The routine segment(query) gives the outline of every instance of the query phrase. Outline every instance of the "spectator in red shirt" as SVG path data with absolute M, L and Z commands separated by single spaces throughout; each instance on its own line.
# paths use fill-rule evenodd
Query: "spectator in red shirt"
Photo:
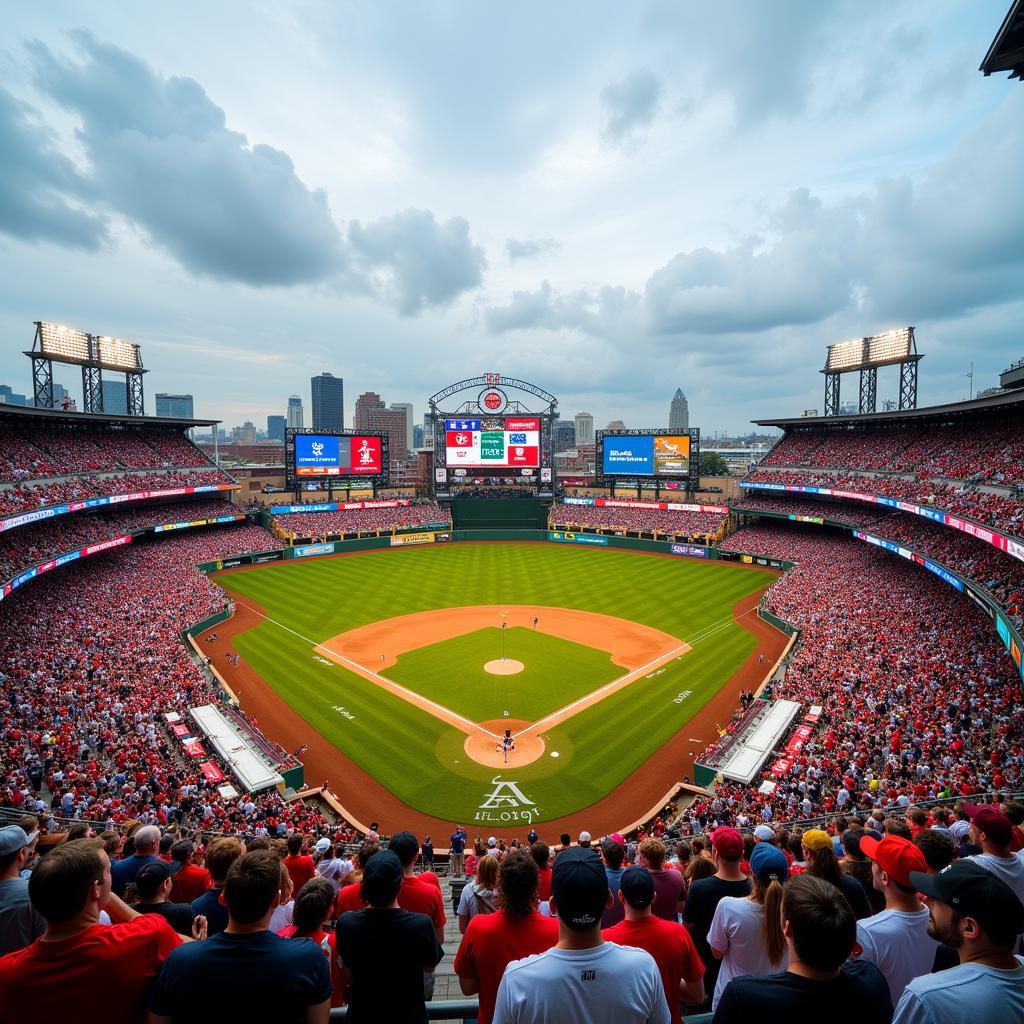
M 403 880 L 398 896 L 399 907 L 410 912 L 426 914 L 433 922 L 438 944 L 443 944 L 446 918 L 439 888 L 429 882 L 422 881 L 414 875 L 414 866 L 419 857 L 420 847 L 418 840 L 411 832 L 404 831 L 396 834 L 391 840 L 388 849 L 396 854 L 403 867 Z
M 542 841 L 535 841 L 530 848 L 530 852 L 538 868 L 539 890 L 539 901 L 544 902 L 550 900 L 551 894 L 551 881 L 552 869 L 550 865 L 550 847 Z
M 533 856 L 524 850 L 513 850 L 501 863 L 499 871 L 499 908 L 495 914 L 478 915 L 470 921 L 457 954 L 454 966 L 463 995 L 479 994 L 478 1024 L 491 1024 L 498 987 L 507 965 L 511 962 L 551 948 L 558 940 L 557 919 L 542 917 L 537 910 L 539 895 L 539 873 Z
M 56 848 L 37 865 L 30 879 L 29 892 L 33 906 L 47 920 L 47 931 L 29 947 L 0 958 L 0 1021 L 59 1020 L 67 1015 L 69 1008 L 95 1006 L 101 998 L 104 1024 L 145 1024 L 146 1002 L 152 983 L 167 956 L 182 941 L 162 915 L 138 915 L 113 894 L 109 859 L 100 840 L 85 839 Z M 99 914 L 105 909 L 114 923 L 108 926 L 100 923 Z
M 315 863 L 310 855 L 302 853 L 305 838 L 298 832 L 288 837 L 287 843 L 288 853 L 283 862 L 293 881 L 294 890 L 297 894 L 308 881 L 316 875 Z
M 681 924 L 666 921 L 653 914 L 652 908 L 657 896 L 651 872 L 642 867 L 630 867 L 622 874 L 617 898 L 624 907 L 625 920 L 603 930 L 605 941 L 644 949 L 654 958 L 660 972 L 673 1024 L 682 1024 L 681 1003 L 700 1004 L 704 997 L 704 965 L 686 928 Z
M 169 898 L 170 903 L 190 903 L 207 890 L 212 884 L 210 872 L 205 868 L 194 864 L 195 844 L 189 840 L 181 840 L 171 847 L 172 886 Z

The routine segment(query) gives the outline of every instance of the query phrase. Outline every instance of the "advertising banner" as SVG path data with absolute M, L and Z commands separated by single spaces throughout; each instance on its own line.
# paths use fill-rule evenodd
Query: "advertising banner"
M 226 778 L 214 763 L 208 761 L 199 763 L 199 768 L 207 782 L 214 783 L 221 782 Z
M 201 757 L 206 756 L 206 752 L 201 742 L 197 740 L 193 740 L 184 744 L 183 747 L 184 752 L 190 756 L 197 757 Z
M 284 559 L 284 548 L 276 550 L 258 553 L 252 555 L 252 563 L 257 564 L 280 560 Z
M 395 547 L 404 546 L 427 544 L 433 543 L 436 535 L 432 532 L 419 532 L 421 533 L 402 534 L 398 534 L 390 536 L 390 545 Z
M 672 554 L 690 557 L 707 558 L 708 554 L 707 548 L 701 546 L 673 543 L 670 549 Z
M 218 570 L 223 569 L 230 569 L 245 564 L 251 564 L 252 558 L 251 554 L 245 554 L 217 560 L 216 565 Z
M 575 543 L 602 546 L 608 546 L 608 538 L 604 536 L 586 534 L 562 531 L 548 531 L 548 540 L 563 543 Z
M 297 546 L 293 548 L 293 556 L 297 558 L 302 557 L 307 557 L 330 554 L 334 552 L 334 543 L 320 543 L 301 546 Z

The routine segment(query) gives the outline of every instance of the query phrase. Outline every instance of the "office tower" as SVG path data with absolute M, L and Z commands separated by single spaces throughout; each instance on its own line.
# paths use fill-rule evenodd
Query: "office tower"
M 175 394 L 159 393 L 155 395 L 156 407 L 156 416 L 183 418 L 189 419 L 194 418 L 193 405 L 193 396 L 189 394 Z
M 127 383 L 123 380 L 109 380 L 103 379 L 101 383 L 102 404 L 104 413 L 126 415 L 128 411 L 127 402 Z
M 289 397 L 287 411 L 287 428 L 302 429 L 304 425 L 303 414 L 303 408 L 301 398 L 297 395 L 293 395 Z
M 669 429 L 688 429 L 689 425 L 689 420 L 688 403 L 681 388 L 677 388 L 670 407 Z
M 406 445 L 410 451 L 414 446 L 413 440 L 414 412 L 412 403 L 393 403 L 389 406 L 393 410 L 401 410 L 405 412 L 407 429 Z
M 267 417 L 267 435 L 268 439 L 284 442 L 285 439 L 286 417 L 282 415 L 271 415 Z
M 576 445 L 587 445 L 594 444 L 595 439 L 593 418 L 592 414 L 585 412 L 579 412 L 575 416 Z
M 319 375 L 311 378 L 312 416 L 312 425 L 314 429 L 343 429 L 345 425 L 344 418 L 344 388 L 343 379 L 325 371 Z

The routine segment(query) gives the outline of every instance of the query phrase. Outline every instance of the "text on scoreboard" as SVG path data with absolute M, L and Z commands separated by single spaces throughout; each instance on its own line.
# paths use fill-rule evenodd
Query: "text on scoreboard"
M 505 418 L 500 429 L 483 429 L 483 421 L 476 419 L 445 419 L 446 461 L 449 467 L 495 468 L 538 468 L 540 458 L 540 420 L 536 418 Z
M 296 434 L 294 438 L 295 448 L 295 473 L 296 477 L 367 476 L 381 474 L 383 470 L 382 443 L 380 436 L 367 435 Z
M 688 476 L 690 471 L 690 437 L 686 435 L 650 435 L 628 436 L 606 434 L 603 439 L 602 471 L 607 475 L 644 476 L 666 476 L 673 477 Z

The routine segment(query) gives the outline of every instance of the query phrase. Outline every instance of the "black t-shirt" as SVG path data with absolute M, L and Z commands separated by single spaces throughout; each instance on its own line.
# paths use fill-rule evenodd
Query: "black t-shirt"
M 856 919 L 860 920 L 872 916 L 872 912 L 863 886 L 859 880 L 849 875 L 843 874 L 841 888 L 855 914 Z
M 148 904 L 136 903 L 130 908 L 141 914 L 158 914 L 164 917 L 171 925 L 177 933 L 186 936 L 192 936 L 192 924 L 195 916 L 189 904 L 179 904 L 167 902 L 157 904 Z
M 276 1024 L 304 1024 L 309 1006 L 320 1004 L 331 995 L 330 965 L 321 948 L 310 939 L 287 940 L 267 930 L 248 934 L 220 933 L 201 942 L 183 944 L 170 953 L 150 992 L 149 1008 L 153 1013 L 170 1016 L 178 1024 L 223 1024 L 227 1021 L 272 1021 Z
M 757 978 L 745 977 L 734 979 L 725 987 L 713 1019 L 713 1024 L 748 1024 L 752 1021 L 800 1020 L 807 1010 L 817 1008 L 830 1024 L 890 1024 L 894 1011 L 887 982 L 879 970 L 868 961 L 851 961 L 843 964 L 837 978 L 824 981 L 812 980 L 787 972 Z
M 435 967 L 444 955 L 443 948 L 437 943 L 433 923 L 427 915 L 396 909 L 368 909 L 343 913 L 337 924 L 337 953 L 342 962 L 352 972 L 351 995 L 347 1017 L 349 1022 L 370 1021 L 423 1022 L 427 1020 L 423 991 L 423 970 Z
M 690 886 L 684 907 L 683 920 L 690 930 L 698 952 L 706 967 L 714 965 L 716 977 L 719 962 L 713 957 L 707 938 L 717 906 L 724 897 L 745 897 L 751 894 L 751 884 L 749 880 L 729 881 L 713 876 L 693 882 Z

